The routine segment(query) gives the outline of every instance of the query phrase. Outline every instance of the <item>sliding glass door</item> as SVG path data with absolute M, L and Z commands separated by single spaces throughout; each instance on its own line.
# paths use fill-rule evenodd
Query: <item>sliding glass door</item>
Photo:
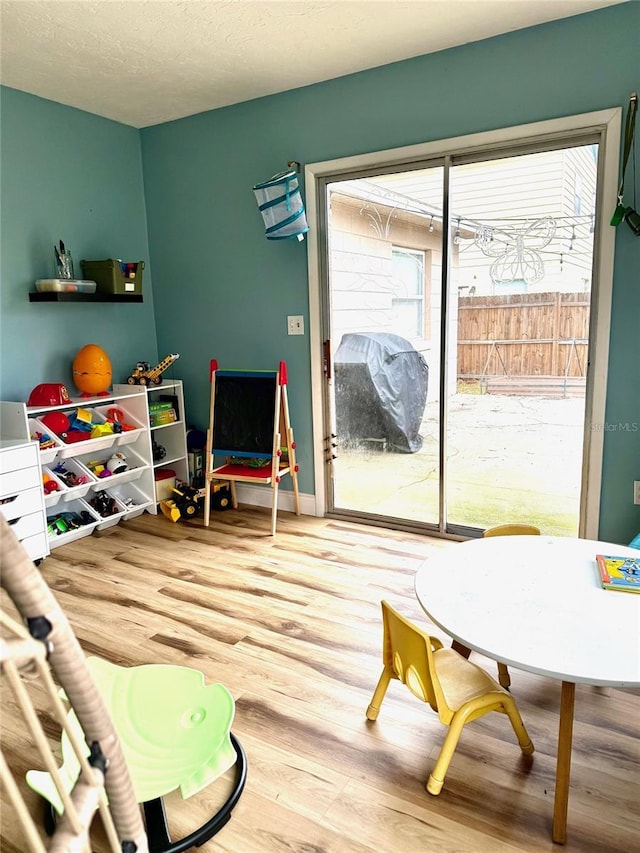
M 382 523 L 467 535 L 491 525 L 511 521 L 533 522 L 552 535 L 577 535 L 580 525 L 593 280 L 594 233 L 598 190 L 598 140 L 597 135 L 497 156 L 490 150 L 470 156 L 452 154 L 418 166 L 400 163 L 393 168 L 321 180 L 324 213 L 323 308 L 325 367 L 324 419 L 327 444 L 327 512 Z
M 438 404 L 440 373 L 442 256 L 443 235 L 441 206 L 443 169 L 438 166 L 406 175 L 387 176 L 395 182 L 412 178 L 422 189 L 420 200 L 386 185 L 382 176 L 330 184 L 327 189 L 328 199 L 330 342 L 333 376 L 328 401 L 332 412 L 337 449 L 333 463 L 331 506 L 367 516 L 398 517 L 419 523 L 438 524 L 439 513 L 440 449 Z
M 456 314 L 449 347 L 457 385 L 447 393 L 447 523 L 477 528 L 510 521 L 532 522 L 549 534 L 577 536 L 579 527 L 592 280 L 598 149 L 595 143 L 451 166 L 450 187 L 453 239 L 460 246 L 459 261 L 451 268 L 451 310 Z

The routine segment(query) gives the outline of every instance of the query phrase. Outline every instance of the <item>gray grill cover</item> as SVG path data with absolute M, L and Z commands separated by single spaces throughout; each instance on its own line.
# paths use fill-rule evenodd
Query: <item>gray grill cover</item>
M 334 363 L 337 437 L 340 441 L 357 442 L 368 439 L 385 439 L 389 448 L 397 452 L 410 453 L 416 452 L 423 446 L 419 431 L 426 403 L 428 386 L 428 367 L 423 357 L 408 340 L 396 335 L 387 333 L 344 334 L 334 358 Z

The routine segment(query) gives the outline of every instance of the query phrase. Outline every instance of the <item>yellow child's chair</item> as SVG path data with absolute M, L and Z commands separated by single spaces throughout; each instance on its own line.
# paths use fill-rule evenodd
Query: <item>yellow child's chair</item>
M 439 794 L 443 786 L 446 773 L 464 725 L 491 711 L 498 711 L 508 715 L 523 753 L 532 755 L 534 747 L 512 696 L 481 668 L 463 657 L 451 648 L 445 648 L 437 638 L 431 637 L 394 610 L 386 601 L 382 601 L 383 631 L 383 670 L 366 713 L 368 720 L 376 719 L 391 679 L 398 679 L 408 687 L 411 692 L 437 712 L 441 722 L 450 727 L 427 783 L 427 791 L 433 795 Z
M 483 532 L 483 538 L 497 536 L 520 535 L 541 535 L 540 529 L 536 526 L 528 524 L 517 523 L 511 524 L 503 524 L 488 528 Z M 498 662 L 498 678 L 500 685 L 508 689 L 511 685 L 511 681 L 508 669 L 505 664 Z
M 498 536 L 527 535 L 541 535 L 541 531 L 537 526 L 521 523 L 507 523 L 488 528 L 484 531 L 483 538 Z M 511 681 L 508 669 L 505 664 L 498 662 L 498 679 L 501 686 L 507 689 L 511 686 Z M 451 646 L 465 658 L 469 657 L 471 650 L 458 641 L 454 641 Z
M 519 535 L 541 535 L 540 529 L 536 526 L 528 524 L 514 523 L 511 524 L 507 523 L 488 528 L 483 532 L 483 538 L 496 536 Z

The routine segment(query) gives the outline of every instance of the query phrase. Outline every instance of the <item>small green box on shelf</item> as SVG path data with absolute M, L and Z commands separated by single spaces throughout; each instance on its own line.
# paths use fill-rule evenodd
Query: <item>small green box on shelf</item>
M 134 262 L 127 262 L 117 259 L 106 259 L 104 260 L 82 260 L 81 265 L 84 279 L 95 281 L 98 293 L 104 293 L 122 295 L 142 295 L 142 274 L 145 265 L 144 261 Z

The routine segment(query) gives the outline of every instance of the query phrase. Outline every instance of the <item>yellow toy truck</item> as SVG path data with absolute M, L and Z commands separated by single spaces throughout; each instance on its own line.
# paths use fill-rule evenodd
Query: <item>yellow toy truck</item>
M 139 361 L 131 374 L 127 379 L 127 383 L 131 385 L 140 385 L 144 386 L 155 385 L 160 385 L 162 382 L 161 374 L 180 357 L 179 354 L 170 354 L 159 363 L 155 367 L 151 368 L 149 362 Z
M 173 498 L 161 501 L 160 505 L 162 513 L 175 523 L 182 518 L 193 518 L 200 514 L 203 508 L 201 502 L 206 493 L 206 487 L 197 489 L 182 483 L 173 488 Z M 231 507 L 231 496 L 229 483 L 225 481 L 211 483 L 211 508 L 218 510 L 225 510 Z

